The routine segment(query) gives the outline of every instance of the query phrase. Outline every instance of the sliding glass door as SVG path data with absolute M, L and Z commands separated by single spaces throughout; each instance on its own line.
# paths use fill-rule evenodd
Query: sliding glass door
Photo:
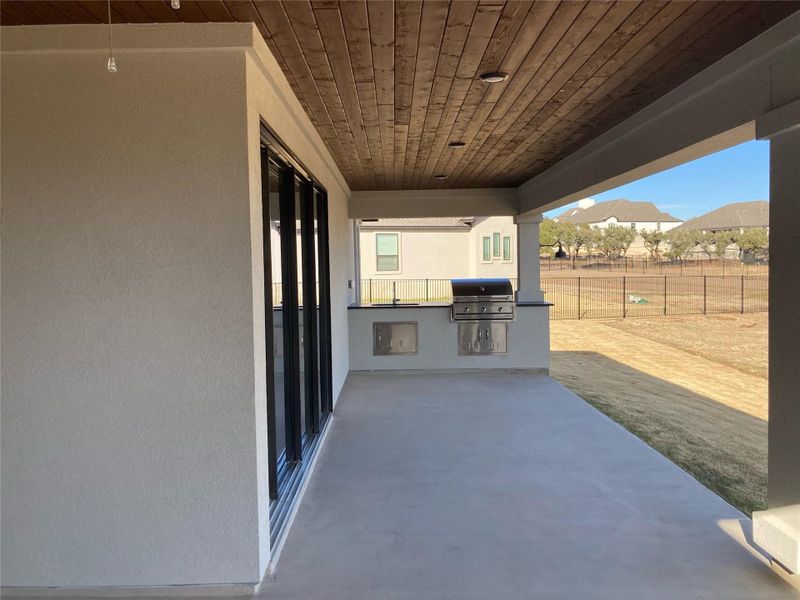
M 262 210 L 267 352 L 267 398 L 270 495 L 273 501 L 271 516 L 275 530 L 279 530 L 304 472 L 304 460 L 313 454 L 318 437 L 331 410 L 330 293 L 327 212 L 327 194 L 286 150 L 268 137 L 262 141 Z

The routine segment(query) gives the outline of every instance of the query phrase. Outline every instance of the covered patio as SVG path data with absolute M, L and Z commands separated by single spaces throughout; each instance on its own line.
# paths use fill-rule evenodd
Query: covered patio
M 750 544 L 750 520 L 655 451 L 549 377 L 511 372 L 476 374 L 350 374 L 331 428 L 272 577 L 262 584 L 260 597 L 280 599 L 419 598 L 442 599 L 530 598 L 746 599 L 791 598 L 794 594 Z
M 0 0 L 2 80 L 2 357 L 2 593 L 11 596 L 237 596 L 306 599 L 339 598 L 789 598 L 794 593 L 780 579 L 800 578 L 800 343 L 797 224 L 800 220 L 800 2 L 297 1 L 81 0 L 57 2 Z M 549 306 L 541 292 L 539 227 L 544 212 L 754 138 L 770 142 L 770 225 L 769 506 L 749 520 L 659 455 L 549 378 Z M 464 296 L 462 319 L 448 303 L 365 303 L 360 296 L 359 221 L 386 218 L 465 217 L 513 216 L 518 286 L 514 294 Z M 400 270 L 401 237 L 385 256 Z

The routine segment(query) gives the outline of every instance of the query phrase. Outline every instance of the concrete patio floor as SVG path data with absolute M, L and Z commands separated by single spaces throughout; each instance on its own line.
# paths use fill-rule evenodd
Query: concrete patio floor
M 749 520 L 698 482 L 549 377 L 516 373 L 470 374 L 351 374 L 317 464 L 271 580 L 262 585 L 259 598 L 280 600 L 345 599 L 627 599 L 784 599 L 798 597 L 745 542 Z

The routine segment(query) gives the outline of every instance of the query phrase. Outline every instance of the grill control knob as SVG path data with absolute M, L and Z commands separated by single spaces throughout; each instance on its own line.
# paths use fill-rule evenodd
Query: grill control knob
M 501 306 L 499 307 L 498 308 L 498 312 L 502 312 L 503 311 L 503 307 Z
M 485 307 L 481 307 L 481 312 L 484 313 L 487 311 L 487 307 L 483 306 Z
M 464 312 L 470 312 L 470 307 L 465 307 L 464 310 Z

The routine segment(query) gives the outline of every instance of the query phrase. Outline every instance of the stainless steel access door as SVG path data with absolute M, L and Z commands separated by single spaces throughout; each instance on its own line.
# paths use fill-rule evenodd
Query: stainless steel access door
M 464 322 L 458 323 L 458 355 L 494 355 L 507 353 L 507 323 L 503 323 L 482 321 L 483 322 Z

